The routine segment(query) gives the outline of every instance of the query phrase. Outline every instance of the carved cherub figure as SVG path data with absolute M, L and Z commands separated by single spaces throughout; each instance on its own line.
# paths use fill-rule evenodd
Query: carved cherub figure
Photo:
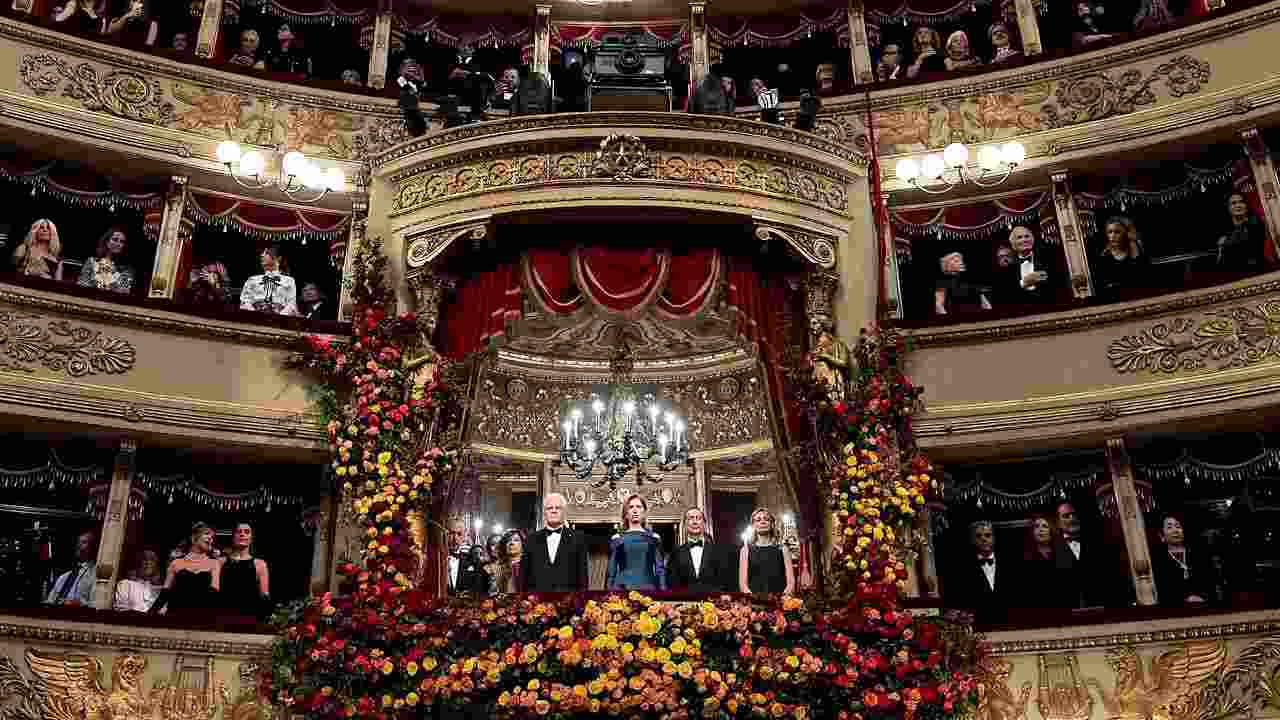
M 1144 672 L 1142 659 L 1132 645 L 1113 648 L 1107 652 L 1107 661 L 1117 676 L 1114 690 L 1107 690 L 1094 678 L 1087 683 L 1097 690 L 1104 707 L 1106 720 L 1150 720 L 1154 717 L 1176 720 L 1186 719 L 1195 696 L 1206 681 L 1225 667 L 1228 657 L 1225 641 L 1187 643 L 1153 657 L 1148 672 Z
M 141 720 L 152 715 L 149 701 L 140 684 L 147 661 L 142 655 L 124 651 L 114 659 L 112 669 L 112 687 L 110 691 L 102 687 L 100 678 L 102 662 L 97 657 L 77 654 L 57 655 L 46 655 L 28 648 L 25 655 L 30 670 L 37 679 L 37 689 L 43 717 L 58 720 Z
M 1020 689 L 1020 693 L 1016 698 L 1008 683 L 1012 668 L 1009 659 L 989 655 L 981 658 L 977 664 L 975 675 L 978 694 L 977 720 L 1023 720 L 1026 715 L 1026 710 L 1032 691 L 1032 682 L 1028 681 L 1024 682 Z

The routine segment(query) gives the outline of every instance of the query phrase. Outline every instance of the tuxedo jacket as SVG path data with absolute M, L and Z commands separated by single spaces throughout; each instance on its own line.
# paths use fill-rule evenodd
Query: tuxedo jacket
M 564 526 L 554 563 L 549 558 L 547 541 L 550 530 L 544 528 L 535 532 L 530 536 L 521 560 L 521 590 L 525 592 L 574 592 L 588 589 L 588 551 L 584 537 Z
M 1118 600 L 1119 593 L 1116 588 L 1118 582 L 1129 584 L 1127 578 L 1119 578 L 1111 562 L 1101 554 L 1101 543 L 1085 538 L 1080 538 L 1080 557 L 1076 557 L 1063 537 L 1059 535 L 1055 540 L 1055 555 L 1059 589 L 1062 593 L 1063 607 L 1080 608 L 1103 606 Z
M 736 573 L 731 573 L 729 558 L 732 549 L 727 546 L 708 541 L 703 546 L 702 556 L 699 570 L 695 571 L 689 542 L 681 545 L 673 552 L 667 569 L 668 577 L 668 587 L 672 590 L 685 590 L 696 593 L 708 593 L 731 592 L 736 591 Z
M 975 554 L 970 554 L 963 559 L 956 578 L 959 592 L 959 604 L 968 609 L 974 610 L 976 615 L 984 619 L 995 619 L 1004 614 L 1013 603 L 1012 596 L 1017 585 L 1018 571 L 1015 567 L 1011 556 L 995 553 L 995 578 L 994 587 L 988 582 L 983 566 L 978 560 Z
M 482 564 L 475 558 L 471 552 L 466 552 L 460 557 L 456 583 L 450 582 L 446 565 L 446 583 L 449 583 L 448 590 L 449 596 L 467 592 L 487 595 L 489 591 L 489 581 L 487 573 Z

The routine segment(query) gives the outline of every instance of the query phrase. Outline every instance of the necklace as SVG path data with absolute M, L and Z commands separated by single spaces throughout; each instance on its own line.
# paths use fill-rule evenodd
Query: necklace
M 1173 549 L 1168 549 L 1168 553 L 1170 557 L 1182 570 L 1184 580 L 1189 580 L 1189 567 L 1185 560 L 1185 549 L 1181 550 L 1176 555 Z

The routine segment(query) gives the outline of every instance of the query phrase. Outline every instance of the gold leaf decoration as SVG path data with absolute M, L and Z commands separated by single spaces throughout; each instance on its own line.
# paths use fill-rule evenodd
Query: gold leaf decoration
M 1199 321 L 1184 317 L 1158 323 L 1135 335 L 1124 336 L 1112 342 L 1107 353 L 1113 368 L 1119 373 L 1156 372 L 1172 373 L 1182 370 L 1220 370 L 1244 367 L 1269 359 L 1280 359 L 1280 300 L 1269 299 L 1252 306 L 1239 306 L 1205 312 Z
M 65 372 L 72 377 L 82 377 L 97 374 L 122 374 L 132 369 L 136 361 L 136 350 L 129 341 L 83 326 L 74 326 L 66 320 L 50 320 L 43 325 L 39 316 L 0 310 L 0 368 L 31 373 L 37 365 L 56 372 Z
M 115 116 L 150 124 L 166 125 L 174 120 L 174 105 L 165 100 L 159 81 L 125 70 L 114 70 L 100 74 L 96 68 L 88 63 L 71 64 L 66 60 L 50 54 L 24 55 L 18 71 L 24 84 L 38 96 L 45 96 L 62 87 L 62 95 L 79 101 L 85 110 L 105 112 Z

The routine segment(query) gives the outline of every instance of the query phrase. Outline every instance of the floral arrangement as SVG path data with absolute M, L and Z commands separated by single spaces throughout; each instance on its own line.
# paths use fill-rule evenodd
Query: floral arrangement
M 815 718 L 833 720 L 943 720 L 972 706 L 973 680 L 947 669 L 946 623 L 899 609 L 897 591 L 906 569 L 892 558 L 899 527 L 935 488 L 926 463 L 904 478 L 893 470 L 891 431 L 910 415 L 901 405 L 916 394 L 900 373 L 873 372 L 858 380 L 850 400 L 820 403 L 819 425 L 847 451 L 842 475 L 832 480 L 832 504 L 845 529 L 839 555 L 857 589 L 838 600 L 816 596 L 768 598 L 727 595 L 696 602 L 658 600 L 639 593 L 439 599 L 423 593 L 411 579 L 419 551 L 408 529 L 408 513 L 426 509 L 426 497 L 453 470 L 453 454 L 420 444 L 434 412 L 453 400 L 439 378 L 403 361 L 403 343 L 411 316 L 389 322 L 381 256 L 375 243 L 358 255 L 354 333 L 348 346 L 317 338 L 297 364 L 317 371 L 322 381 L 318 395 L 327 411 L 333 472 L 366 536 L 361 562 L 339 568 L 354 581 L 350 595 L 320 597 L 282 610 L 271 670 L 263 676 L 263 693 L 291 714 L 317 720 L 346 718 L 487 717 Z

